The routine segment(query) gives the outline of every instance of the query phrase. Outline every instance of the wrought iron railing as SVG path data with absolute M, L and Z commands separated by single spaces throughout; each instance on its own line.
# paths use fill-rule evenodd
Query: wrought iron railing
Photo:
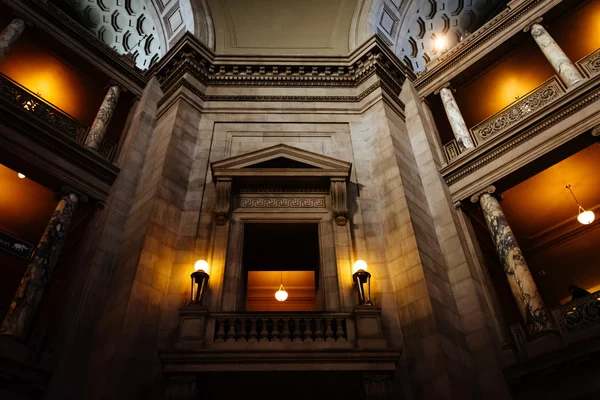
M 347 319 L 351 318 L 351 314 L 313 314 L 289 315 L 294 313 L 280 314 L 267 313 L 260 315 L 252 315 L 246 314 L 223 316 L 215 316 L 213 342 L 313 342 L 317 341 L 348 342 L 348 332 Z
M 600 290 L 587 296 L 570 302 L 552 310 L 552 313 L 562 332 L 576 332 L 600 324 Z
M 85 124 L 77 120 L 59 108 L 43 99 L 41 97 L 4 75 L 0 73 L 0 100 L 7 108 L 15 113 L 27 113 L 27 116 L 50 127 L 61 134 L 83 145 L 90 128 Z M 117 152 L 117 144 L 108 140 L 104 140 L 99 151 L 105 158 L 112 162 Z

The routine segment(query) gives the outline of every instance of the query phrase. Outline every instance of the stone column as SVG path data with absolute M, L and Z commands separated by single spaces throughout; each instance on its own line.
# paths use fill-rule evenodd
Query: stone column
M 367 400 L 391 400 L 395 398 L 394 394 L 392 376 L 391 372 L 377 371 L 373 371 L 371 372 L 363 372 L 363 384 L 364 398 Z
M 474 145 L 465 122 L 454 97 L 451 90 L 447 87 L 443 87 L 439 92 L 443 105 L 459 148 L 461 152 L 474 147 Z
M 544 27 L 537 23 L 535 23 L 530 28 L 526 28 L 525 31 L 530 30 L 531 34 L 545 56 L 551 64 L 562 80 L 568 87 L 572 86 L 579 81 L 583 79 L 583 77 L 574 64 L 570 60 L 554 40 L 549 34 Z
M 22 340 L 25 340 L 33 321 L 45 289 L 50 281 L 55 266 L 62 249 L 71 219 L 79 198 L 76 194 L 72 193 L 62 196 L 35 251 L 22 279 L 0 329 L 0 334 L 10 335 Z
M 0 34 L 0 59 L 4 57 L 9 51 L 12 46 L 19 38 L 23 32 L 25 28 L 25 20 L 18 18 L 12 20 Z
M 95 150 L 99 150 L 116 106 L 122 89 L 116 85 L 112 85 L 108 90 L 87 137 L 85 142 L 85 146 Z
M 541 334 L 555 331 L 550 320 L 549 314 L 538 291 L 537 287 L 517 242 L 497 199 L 491 195 L 496 189 L 492 186 L 483 193 L 472 197 L 471 201 L 480 203 L 497 252 L 504 270 L 507 276 L 510 288 L 527 327 L 530 335 L 535 336 Z

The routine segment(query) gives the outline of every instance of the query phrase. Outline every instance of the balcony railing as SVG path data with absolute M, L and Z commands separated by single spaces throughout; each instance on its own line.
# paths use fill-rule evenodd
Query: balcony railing
M 596 325 L 600 325 L 600 290 L 583 298 L 575 300 L 556 308 L 552 312 L 553 316 L 563 333 L 570 333 L 580 331 Z
M 54 105 L 46 101 L 39 96 L 4 75 L 0 74 L 0 100 L 8 109 L 15 113 L 27 113 L 27 117 L 31 117 L 37 121 L 51 128 L 55 131 L 73 140 L 83 146 L 89 131 L 89 127 L 71 116 Z M 112 162 L 116 154 L 117 144 L 108 140 L 104 140 L 100 149 L 100 153 L 105 158 Z
M 234 341 L 239 342 L 314 342 L 325 341 L 348 342 L 347 318 L 351 315 L 340 314 L 330 315 L 300 315 L 291 317 L 290 314 L 282 315 L 275 315 L 250 317 L 246 315 L 216 317 L 213 341 L 218 342 Z
M 225 349 L 286 349 L 351 348 L 356 344 L 356 334 L 355 321 L 351 313 L 300 313 L 296 312 L 280 313 L 267 312 L 263 313 L 216 313 L 210 314 L 207 320 L 206 335 L 206 348 Z

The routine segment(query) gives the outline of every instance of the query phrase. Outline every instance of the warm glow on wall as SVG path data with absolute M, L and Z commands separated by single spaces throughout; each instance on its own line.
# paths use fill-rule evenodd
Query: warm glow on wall
M 49 53 L 22 38 L 17 46 L 13 47 L 7 56 L 0 61 L 0 72 L 27 89 L 84 123 L 91 125 L 104 95 L 104 88 L 97 82 L 85 76 Z

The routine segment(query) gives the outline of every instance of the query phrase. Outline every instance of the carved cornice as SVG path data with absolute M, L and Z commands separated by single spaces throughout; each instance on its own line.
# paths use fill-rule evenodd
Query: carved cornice
M 319 57 L 287 59 L 257 59 L 251 56 L 234 59 L 217 56 L 188 32 L 180 41 L 149 73 L 156 75 L 165 94 L 160 104 L 164 103 L 179 88 L 186 87 L 206 101 L 331 101 L 335 102 L 360 101 L 379 86 L 396 100 L 406 79 L 415 77 L 387 48 L 377 36 L 373 37 L 353 53 L 346 57 Z M 214 86 L 325 87 L 356 87 L 375 74 L 379 77 L 378 86 L 372 86 L 357 96 L 223 96 L 207 95 L 183 79 L 187 73 L 206 86 Z
M 511 9 L 511 4 L 504 10 L 472 34 L 448 51 L 435 60 L 424 72 L 420 73 L 414 83 L 416 88 L 423 97 L 432 92 L 436 88 L 431 86 L 438 77 L 449 71 L 456 68 L 457 64 L 465 62 L 475 63 L 476 59 L 465 61 L 474 53 L 480 53 L 482 55 L 492 50 L 495 46 L 492 42 L 504 33 L 507 29 L 514 28 L 522 18 L 536 9 L 540 7 L 540 13 L 550 8 L 559 1 L 537 0 L 526 1 L 515 5 Z M 451 79 L 453 76 L 446 76 L 445 80 Z
M 513 132 L 508 132 L 503 135 L 498 137 L 499 142 L 486 149 L 476 149 L 472 154 L 473 158 L 468 160 L 460 159 L 456 161 L 455 165 L 450 165 L 442 169 L 442 174 L 446 183 L 450 186 L 458 181 L 475 172 L 525 142 L 533 138 L 563 120 L 585 108 L 600 99 L 600 88 L 596 84 L 588 86 L 586 93 L 582 93 L 579 91 L 570 93 L 562 98 L 563 104 L 548 115 L 531 126 L 517 133 Z M 582 90 L 587 89 L 583 86 Z M 503 140 L 503 136 L 507 138 Z
M 50 2 L 35 0 L 2 0 L 8 6 L 21 15 L 26 16 L 27 21 L 32 23 L 49 35 L 65 45 L 70 47 L 100 69 L 123 87 L 137 95 L 141 94 L 149 79 L 126 58 L 115 51 Z

